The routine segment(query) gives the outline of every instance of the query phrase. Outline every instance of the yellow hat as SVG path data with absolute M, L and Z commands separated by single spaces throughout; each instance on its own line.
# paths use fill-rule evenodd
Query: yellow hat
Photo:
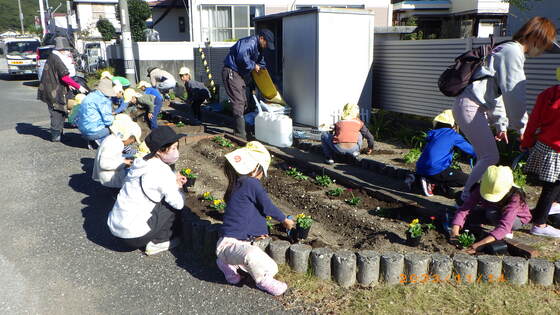
M 101 74 L 100 78 L 106 78 L 111 80 L 113 79 L 113 75 L 111 73 L 107 71 L 103 71 Z
M 125 101 L 127 103 L 131 101 L 132 97 L 139 97 L 142 95 L 135 90 L 131 88 L 129 88 L 124 91 L 124 103 Z
M 150 83 L 146 81 L 141 80 L 143 81 L 141 81 L 137 84 L 137 88 L 145 87 L 146 88 L 152 87 Z
M 341 117 L 342 120 L 345 120 L 357 118 L 359 116 L 360 112 L 359 106 L 356 104 L 350 103 L 348 103 L 344 105 L 343 110 Z
M 74 99 L 76 103 L 76 105 L 81 104 L 81 103 L 86 96 L 85 94 L 80 93 L 78 94 L 74 97 Z
M 191 72 L 189 68 L 187 67 L 181 67 L 179 71 L 179 75 L 187 75 L 185 74 L 191 75 Z
M 560 80 L 560 68 L 559 66 L 556 70 L 556 78 L 559 82 Z
M 452 126 L 456 125 L 455 124 L 454 118 L 452 112 L 452 110 L 448 109 L 442 112 L 433 119 L 433 126 L 435 126 L 437 122 L 438 122 L 451 125 Z
M 140 126 L 131 119 L 131 117 L 125 114 L 117 114 L 111 126 L 109 127 L 112 132 L 119 137 L 122 141 L 129 139 L 132 135 L 139 142 L 141 135 L 141 130 Z
M 511 168 L 506 166 L 493 166 L 495 165 L 489 167 L 483 175 L 480 186 L 480 193 L 482 197 L 486 200 L 490 202 L 497 202 L 503 199 L 505 195 L 509 192 L 514 184 L 513 174 Z
M 270 164 L 271 160 L 270 154 L 263 144 L 257 141 L 252 141 L 247 143 L 245 147 L 236 150 L 225 155 L 226 158 L 238 174 L 246 175 L 252 172 L 258 165 L 262 166 L 265 176 L 267 175 L 267 170 Z

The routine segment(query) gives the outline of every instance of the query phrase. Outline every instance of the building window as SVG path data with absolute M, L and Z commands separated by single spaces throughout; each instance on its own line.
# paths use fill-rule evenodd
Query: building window
M 264 14 L 264 5 L 201 5 L 201 31 L 203 40 L 218 41 L 223 41 L 236 40 L 254 34 L 254 25 L 253 18 L 260 16 Z
M 185 23 L 185 17 L 178 17 L 178 21 L 179 31 L 181 33 L 185 33 L 186 28 Z
M 102 18 L 105 18 L 106 13 L 105 12 L 105 5 L 101 4 L 93 4 L 91 5 L 92 11 L 92 16 L 94 21 L 98 20 Z

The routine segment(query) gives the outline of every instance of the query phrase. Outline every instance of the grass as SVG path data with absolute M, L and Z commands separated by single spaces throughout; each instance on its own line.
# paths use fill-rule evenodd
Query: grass
M 496 314 L 557 314 L 560 306 L 560 291 L 558 286 L 547 288 L 529 285 L 523 286 L 517 286 L 501 283 L 489 284 L 485 283 L 475 284 L 437 284 L 433 283 L 423 284 L 390 286 L 381 284 L 371 288 L 365 288 L 358 286 L 347 289 L 342 288 L 332 282 L 319 280 L 308 274 L 297 274 L 289 270 L 288 266 L 284 265 L 280 267 L 279 279 L 287 282 L 291 291 L 281 299 L 286 308 L 306 312 L 344 314 Z

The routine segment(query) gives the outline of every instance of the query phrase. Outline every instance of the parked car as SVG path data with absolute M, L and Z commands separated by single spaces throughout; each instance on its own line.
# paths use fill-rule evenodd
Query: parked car
M 45 46 L 42 46 L 37 49 L 37 70 L 38 80 L 41 80 L 42 73 L 44 68 L 44 66 L 50 54 L 54 48 L 54 45 L 49 45 Z
M 36 73 L 36 51 L 40 44 L 38 39 L 30 37 L 21 37 L 7 38 L 0 40 L 0 72 L 8 74 L 10 78 L 19 75 L 30 75 Z

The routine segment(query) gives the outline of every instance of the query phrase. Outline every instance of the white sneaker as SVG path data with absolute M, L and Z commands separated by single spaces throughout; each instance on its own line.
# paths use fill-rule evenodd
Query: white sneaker
M 560 238 L 560 230 L 553 227 L 549 225 L 547 225 L 544 227 L 533 226 L 531 230 L 530 231 L 531 234 L 539 236 L 549 237 L 556 238 Z
M 352 152 L 352 156 L 354 157 L 358 157 L 360 154 L 360 152 L 358 151 L 354 151 L 356 152 Z
M 149 256 L 158 254 L 159 253 L 163 252 L 176 247 L 180 244 L 180 240 L 179 238 L 175 238 L 173 239 L 165 242 L 157 243 L 150 242 L 146 245 L 145 254 Z
M 509 233 L 505 235 L 505 239 L 513 239 L 514 236 L 513 233 Z
M 423 177 L 421 177 L 421 183 L 423 191 L 426 197 L 427 196 L 433 196 L 433 189 L 435 185 L 431 184 Z

